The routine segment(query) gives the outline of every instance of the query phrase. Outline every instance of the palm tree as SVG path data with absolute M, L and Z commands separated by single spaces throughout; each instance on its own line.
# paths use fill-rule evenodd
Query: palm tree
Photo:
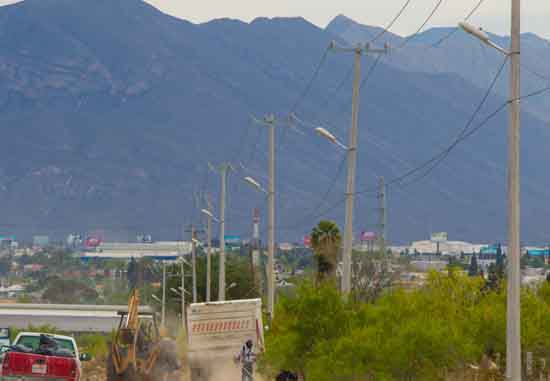
M 311 238 L 311 242 L 315 257 L 317 261 L 317 280 L 320 281 L 336 278 L 337 261 L 341 240 L 340 230 L 335 222 L 323 220 L 312 230 Z

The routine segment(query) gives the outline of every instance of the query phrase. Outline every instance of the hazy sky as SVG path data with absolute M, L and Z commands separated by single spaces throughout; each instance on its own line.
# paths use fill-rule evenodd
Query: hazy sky
M 227 17 L 241 19 L 247 21 L 259 16 L 273 17 L 278 16 L 302 16 L 323 28 L 334 16 L 342 13 L 360 22 L 375 25 L 385 25 L 390 21 L 406 0 L 146 0 L 165 12 L 195 22 L 203 22 L 216 18 Z M 508 32 L 510 0 L 486 0 L 471 21 L 492 32 L 502 34 Z M 522 30 L 536 33 L 550 39 L 550 0 L 522 0 L 523 11 Z M 419 27 L 438 0 L 412 0 L 409 7 L 392 29 L 395 33 L 404 34 L 411 33 Z M 441 8 L 427 27 L 454 25 L 470 11 L 479 0 L 443 0 Z M 0 0 L 0 4 L 10 3 L 14 0 Z

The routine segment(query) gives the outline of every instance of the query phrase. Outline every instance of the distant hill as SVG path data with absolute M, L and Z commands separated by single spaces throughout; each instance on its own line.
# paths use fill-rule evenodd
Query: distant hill
M 194 193 L 201 188 L 217 194 L 219 177 L 208 171 L 207 162 L 242 162 L 250 173 L 265 183 L 267 135 L 261 126 L 251 123 L 250 116 L 272 112 L 286 117 L 309 80 L 325 48 L 331 39 L 352 40 L 334 23 L 325 31 L 302 19 L 257 19 L 250 23 L 226 19 L 197 25 L 170 17 L 139 0 L 28 0 L 0 8 L 0 122 L 4 145 L 0 153 L 0 229 L 25 237 L 40 233 L 59 237 L 74 231 L 98 231 L 106 238 L 133 238 L 137 232 L 148 232 L 160 240 L 181 237 L 183 224 L 200 219 L 193 205 Z M 443 148 L 459 133 L 484 93 L 485 84 L 474 85 L 472 79 L 454 70 L 413 70 L 415 63 L 401 62 L 404 52 L 381 61 L 361 94 L 358 189 L 375 187 L 379 175 L 391 180 Z M 506 236 L 505 205 L 506 112 L 501 113 L 477 134 L 456 149 L 444 164 L 417 184 L 389 189 L 389 236 L 395 243 L 425 237 L 433 230 L 448 231 L 452 239 L 501 241 Z M 344 197 L 344 170 L 324 205 L 318 205 L 339 169 L 343 153 L 302 127 L 300 135 L 281 124 L 278 130 L 277 181 L 278 239 L 298 240 L 321 218 L 316 215 Z M 545 223 L 550 209 L 550 181 L 546 174 L 549 134 L 546 115 L 534 99 L 523 103 L 533 108 L 522 116 L 524 240 L 547 242 Z M 299 103 L 296 112 L 302 119 L 330 126 L 345 142 L 348 134 L 351 84 L 346 80 L 341 91 L 335 92 L 353 62 L 351 56 L 331 53 L 304 101 Z M 253 207 L 260 207 L 265 221 L 265 198 L 243 184 L 242 172 L 230 174 L 227 234 L 249 236 Z M 377 221 L 376 200 L 370 191 L 357 199 L 356 230 L 371 230 Z M 492 97 L 477 120 L 481 120 L 505 100 L 498 96 Z M 326 216 L 342 223 L 343 205 L 333 208 Z M 495 71 L 496 61 L 488 52 L 486 58 L 488 71 Z M 463 45 L 463 51 L 485 51 L 474 45 Z M 464 40 L 457 34 L 448 44 Z M 373 59 L 367 58 L 364 65 L 372 65 Z
M 453 27 L 429 29 L 415 36 L 402 37 L 389 32 L 382 35 L 377 39 L 376 44 L 382 45 L 387 41 L 394 49 L 385 61 L 390 66 L 412 73 L 450 73 L 458 75 L 478 88 L 487 88 L 504 59 L 503 55 L 495 50 L 486 46 L 471 36 L 453 26 Z M 522 74 L 522 93 L 528 93 L 538 90 L 546 83 L 550 83 L 550 68 L 547 64 L 550 60 L 550 47 L 547 40 L 531 33 L 524 33 L 521 38 L 522 48 L 522 62 L 524 66 Z M 340 14 L 327 27 L 327 31 L 340 37 L 350 44 L 369 41 L 380 35 L 382 28 L 360 24 Z M 550 97 L 540 97 L 525 104 L 525 109 L 550 122 Z M 508 75 L 503 75 L 497 84 L 496 92 L 506 98 L 509 87 Z M 492 40 L 507 49 L 510 44 L 509 37 L 491 35 Z M 403 49 L 399 48 L 407 39 L 407 43 Z

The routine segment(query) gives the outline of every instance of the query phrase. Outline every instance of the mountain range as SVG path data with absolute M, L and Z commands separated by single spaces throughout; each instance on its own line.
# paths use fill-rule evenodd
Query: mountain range
M 343 222 L 344 152 L 313 134 L 312 127 L 321 125 L 331 130 L 345 143 L 349 129 L 352 55 L 332 52 L 321 59 L 332 39 L 343 45 L 368 40 L 379 30 L 338 15 L 324 30 L 301 18 L 259 18 L 249 23 L 227 19 L 195 24 L 169 16 L 139 0 L 27 0 L 0 8 L 0 124 L 4 143 L 0 155 L 0 229 L 24 237 L 44 233 L 59 238 L 71 232 L 88 232 L 109 239 L 130 239 L 144 231 L 159 239 L 181 238 L 183 225 L 200 222 L 198 192 L 208 192 L 217 200 L 220 178 L 207 165 L 231 161 L 236 168 L 229 176 L 227 230 L 230 235 L 250 236 L 253 208 L 259 208 L 265 221 L 265 197 L 241 181 L 245 174 L 267 183 L 267 131 L 250 117 L 277 114 L 277 222 L 279 240 L 299 240 L 321 217 Z M 357 196 L 355 230 L 375 230 L 379 215 L 375 189 L 380 175 L 390 182 L 447 147 L 459 135 L 480 102 L 504 58 L 460 32 L 449 29 L 430 29 L 416 36 L 403 38 L 386 32 L 377 42 L 389 42 L 397 48 L 385 57 L 366 56 L 362 73 L 370 72 L 361 93 L 357 189 L 365 191 Z M 504 242 L 506 235 L 506 158 L 507 114 L 504 109 L 453 151 L 424 178 L 412 177 L 388 187 L 388 237 L 393 243 L 425 238 L 432 231 L 448 231 L 451 239 Z M 523 101 L 522 128 L 522 224 L 524 241 L 547 243 L 546 221 L 549 211 L 550 185 L 544 160 L 549 156 L 550 94 L 543 94 Z M 531 73 L 550 75 L 550 47 L 539 36 L 524 34 L 524 94 L 542 88 L 547 82 Z M 473 123 L 472 129 L 506 101 L 506 70 Z M 284 120 L 293 110 L 300 121 L 293 129 Z M 493 36 L 500 44 L 507 44 L 506 37 Z M 308 85 L 321 60 L 318 75 Z M 441 44 L 433 44 L 453 32 Z M 407 47 L 397 49 L 406 39 Z

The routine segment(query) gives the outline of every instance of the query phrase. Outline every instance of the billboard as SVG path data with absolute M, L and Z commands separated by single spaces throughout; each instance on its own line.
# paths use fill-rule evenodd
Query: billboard
M 33 245 L 36 246 L 41 246 L 41 247 L 49 245 L 49 236 L 44 235 L 40 235 L 38 236 L 33 236 Z
M 292 251 L 294 249 L 294 245 L 290 243 L 283 243 L 279 244 L 279 250 L 284 251 Z
M 377 234 L 374 232 L 362 232 L 360 238 L 361 242 L 372 242 L 376 241 L 377 237 Z
M 239 236 L 235 236 L 228 235 L 224 236 L 225 240 L 225 243 L 226 247 L 240 247 L 242 242 L 241 238 Z
M 439 243 L 446 242 L 448 239 L 448 233 L 446 232 L 440 232 L 436 233 L 432 233 L 431 236 L 431 241 L 434 242 Z
M 85 246 L 89 248 L 94 248 L 100 246 L 102 241 L 98 238 L 96 237 L 88 237 L 85 242 Z

